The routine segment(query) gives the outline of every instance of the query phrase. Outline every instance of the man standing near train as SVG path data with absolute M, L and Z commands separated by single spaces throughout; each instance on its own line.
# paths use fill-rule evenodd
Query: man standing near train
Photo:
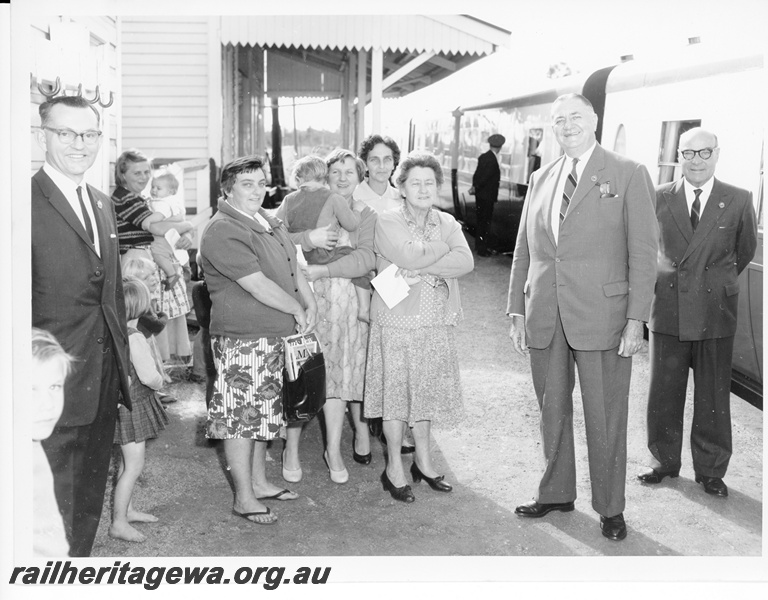
M 488 245 L 494 205 L 497 201 L 500 181 L 501 171 L 499 162 L 500 152 L 506 140 L 504 136 L 498 133 L 489 136 L 488 141 L 490 147 L 488 151 L 479 156 L 476 170 L 473 176 L 472 185 L 469 191 L 470 195 L 475 194 L 476 218 L 477 224 L 475 250 L 479 256 L 490 256 Z
M 730 409 L 731 362 L 736 328 L 739 286 L 738 277 L 754 256 L 757 242 L 756 219 L 750 192 L 719 181 L 714 175 L 720 152 L 716 135 L 697 126 L 680 137 L 678 153 L 683 175 L 682 179 L 658 187 L 656 212 L 660 228 L 660 243 L 656 287 L 649 324 L 651 369 L 647 413 L 648 447 L 652 456 L 650 468 L 637 476 L 645 484 L 659 484 L 666 476 L 677 477 L 680 471 L 683 434 L 683 417 L 689 369 L 693 370 L 694 385 L 691 448 L 696 483 L 702 483 L 705 493 L 724 498 L 729 492 L 723 480 L 732 452 Z
M 578 367 L 586 429 L 593 508 L 599 513 L 601 533 L 610 540 L 622 540 L 628 535 L 623 515 L 625 506 L 626 442 L 631 356 L 643 347 L 643 323 L 648 319 L 654 286 L 658 235 L 652 181 L 645 167 L 602 148 L 596 141 L 597 116 L 589 100 L 579 94 L 567 94 L 556 99 L 550 112 L 554 134 L 565 155 L 539 169 L 532 176 L 522 215 L 512 266 L 507 311 L 512 318 L 510 337 L 517 353 L 530 355 L 533 382 L 541 414 L 540 422 L 546 466 L 535 499 L 515 508 L 520 517 L 542 517 L 552 511 L 572 512 L 576 495 L 576 483 L 572 396 Z

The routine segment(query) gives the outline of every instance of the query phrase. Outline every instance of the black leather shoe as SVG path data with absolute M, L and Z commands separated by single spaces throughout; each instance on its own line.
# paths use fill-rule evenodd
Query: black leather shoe
M 658 484 L 666 477 L 677 478 L 679 475 L 680 469 L 667 471 L 662 471 L 651 468 L 637 475 L 637 477 L 642 483 L 653 484 Z
M 394 499 L 406 503 L 411 503 L 415 501 L 415 497 L 409 485 L 407 485 L 400 487 L 395 487 L 388 477 L 385 469 L 380 478 L 384 490 L 389 492 Z
M 372 453 L 370 452 L 364 455 L 358 453 L 353 449 L 353 460 L 360 464 L 367 465 L 371 463 L 372 457 Z
M 613 517 L 605 517 L 601 515 L 600 520 L 600 527 L 603 536 L 609 539 L 617 541 L 623 540 L 627 535 L 626 525 L 623 516 L 623 512 Z
M 720 497 L 728 497 L 728 489 L 722 478 L 710 477 L 696 474 L 695 479 L 695 483 L 702 483 L 706 493 Z
M 515 512 L 518 516 L 535 518 L 542 517 L 552 511 L 569 512 L 574 510 L 574 502 L 542 504 L 534 500 L 523 504 L 516 507 Z
M 418 467 L 415 462 L 411 466 L 410 470 L 414 483 L 419 483 L 422 479 L 428 483 L 428 484 L 433 490 L 441 492 L 452 492 L 452 486 L 444 481 L 444 476 L 440 475 L 433 478 L 427 477 Z

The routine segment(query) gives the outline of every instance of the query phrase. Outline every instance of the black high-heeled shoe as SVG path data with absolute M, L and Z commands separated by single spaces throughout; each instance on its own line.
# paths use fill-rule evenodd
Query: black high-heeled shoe
M 428 477 L 427 478 L 415 463 L 412 463 L 410 471 L 413 478 L 414 483 L 419 483 L 423 478 L 433 490 L 441 492 L 452 492 L 452 486 L 444 481 L 444 476 L 440 475 L 433 478 Z
M 394 499 L 406 503 L 411 503 L 415 501 L 415 497 L 410 486 L 406 485 L 401 487 L 395 487 L 388 477 L 385 469 L 382 474 L 380 479 L 384 490 L 389 492 Z
M 371 463 L 372 459 L 372 453 L 370 452 L 364 455 L 358 453 L 353 449 L 353 460 L 360 464 L 367 465 Z

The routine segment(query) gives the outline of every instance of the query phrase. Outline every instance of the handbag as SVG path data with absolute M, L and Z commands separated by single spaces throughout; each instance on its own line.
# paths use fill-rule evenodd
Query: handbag
M 290 374 L 288 368 L 283 367 L 283 409 L 284 417 L 288 424 L 302 423 L 310 421 L 322 408 L 326 399 L 326 374 L 324 357 L 318 341 L 316 348 L 316 352 L 303 360 L 295 371 L 296 361 L 288 355 L 296 348 L 288 341 L 297 336 L 292 336 L 285 341 L 286 355 L 286 364 L 293 366 Z M 295 372 L 295 379 L 290 378 Z

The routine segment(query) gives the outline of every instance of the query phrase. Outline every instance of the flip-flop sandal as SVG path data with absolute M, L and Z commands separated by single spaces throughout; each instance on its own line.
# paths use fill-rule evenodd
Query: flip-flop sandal
M 254 524 L 263 525 L 271 525 L 277 523 L 277 517 L 273 515 L 273 519 L 269 521 L 258 521 L 248 518 L 252 516 L 265 515 L 271 515 L 271 510 L 267 507 L 265 511 L 261 511 L 242 513 L 239 512 L 234 509 L 231 510 L 233 514 L 242 518 Z
M 289 497 L 283 498 L 287 494 L 294 494 L 296 493 L 288 489 L 283 489 L 283 490 L 273 495 L 256 498 L 259 500 L 271 500 L 290 501 L 295 500 L 299 498 L 298 494 L 294 497 Z

